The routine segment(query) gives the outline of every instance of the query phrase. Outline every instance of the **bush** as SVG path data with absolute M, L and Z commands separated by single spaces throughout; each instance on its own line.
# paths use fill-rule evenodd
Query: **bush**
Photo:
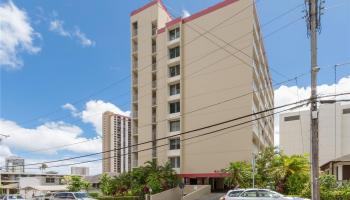
M 99 197 L 99 193 L 97 192 L 90 192 L 89 195 L 90 196 L 94 198 L 98 198 Z
M 98 200 L 142 200 L 142 198 L 138 196 L 105 196 L 101 197 L 97 197 Z

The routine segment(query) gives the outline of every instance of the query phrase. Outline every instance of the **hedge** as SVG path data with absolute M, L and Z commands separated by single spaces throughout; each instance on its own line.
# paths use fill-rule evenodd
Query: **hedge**
M 103 196 L 101 197 L 97 197 L 98 200 L 142 200 L 144 199 L 138 196 Z

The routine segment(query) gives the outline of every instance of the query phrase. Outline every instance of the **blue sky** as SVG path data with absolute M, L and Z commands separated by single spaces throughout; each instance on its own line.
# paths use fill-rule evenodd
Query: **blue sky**
M 63 121 L 52 126 L 63 128 L 81 128 L 75 130 L 80 138 L 92 138 L 97 136 L 96 129 L 96 119 L 85 119 L 70 114 L 74 110 L 82 117 L 83 111 L 92 112 L 102 107 L 115 109 L 112 104 L 124 111 L 130 110 L 130 86 L 130 78 L 124 78 L 130 74 L 129 15 L 131 11 L 145 4 L 146 0 L 121 1 L 111 0 L 96 1 L 76 0 L 37 1 L 21 0 L 13 0 L 12 4 L 27 15 L 27 21 L 32 29 L 31 36 L 33 41 L 29 42 L 32 47 L 40 48 L 40 51 L 24 47 L 16 48 L 16 57 L 21 60 L 23 64 L 15 68 L 4 65 L 1 66 L 1 97 L 0 118 L 8 122 L 13 122 L 27 131 L 50 122 Z M 265 46 L 270 66 L 275 70 L 289 77 L 308 71 L 310 63 L 309 42 L 306 32 L 305 20 L 301 20 L 274 34 L 265 40 Z M 322 31 L 319 37 L 319 65 L 322 67 L 350 61 L 350 20 L 350 1 L 344 0 L 328 0 L 325 5 L 326 9 L 322 19 Z M 305 1 L 301 0 L 258 0 L 257 4 L 261 24 Z M 164 0 L 165 5 L 169 7 L 170 11 L 178 16 L 185 10 L 191 14 L 219 2 L 219 0 Z M 264 36 L 303 16 L 302 6 L 287 15 L 262 28 Z M 47 153 L 28 153 L 28 147 L 24 144 L 17 146 L 14 142 L 7 144 L 12 154 L 23 156 L 33 160 L 47 160 Z M 332 68 L 322 70 L 319 74 L 319 84 L 330 84 L 335 83 Z M 80 154 L 83 152 L 73 151 L 67 149 L 57 152 L 51 152 L 50 159 Z M 12 124 L 8 126 L 3 124 L 0 128 L 0 133 L 11 135 L 19 129 Z M 350 66 L 344 66 L 337 71 L 337 80 L 350 75 Z M 309 76 L 298 79 L 299 87 L 307 87 L 310 81 Z M 272 79 L 277 82 L 286 80 L 286 78 L 272 71 Z M 77 101 L 82 100 L 71 109 L 62 109 L 63 105 Z M 7 0 L 0 0 L 2 6 L 11 3 Z M 91 110 L 87 109 L 86 102 L 90 102 Z M 291 82 L 286 85 L 292 87 L 296 82 Z M 36 147 L 32 145 L 30 150 L 37 149 L 42 146 Z M 97 95 L 89 95 L 98 91 Z M 25 141 L 31 143 L 36 141 Z

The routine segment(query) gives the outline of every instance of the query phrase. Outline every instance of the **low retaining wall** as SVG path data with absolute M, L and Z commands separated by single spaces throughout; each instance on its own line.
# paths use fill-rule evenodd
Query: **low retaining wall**
M 150 196 L 150 200 L 181 200 L 181 190 L 178 188 L 174 188 L 169 190 L 156 194 Z
M 186 193 L 186 196 L 184 196 L 183 200 L 197 200 L 201 197 L 203 196 L 211 193 L 211 186 L 209 185 L 197 185 L 193 186 L 185 186 L 184 192 L 185 191 L 190 193 Z

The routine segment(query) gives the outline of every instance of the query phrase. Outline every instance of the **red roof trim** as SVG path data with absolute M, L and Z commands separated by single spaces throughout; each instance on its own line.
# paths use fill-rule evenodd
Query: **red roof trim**
M 212 6 L 207 8 L 192 15 L 188 17 L 181 19 L 183 18 L 179 17 L 167 23 L 166 22 L 166 27 L 168 28 L 182 21 L 184 23 L 185 23 L 210 13 L 226 6 L 236 2 L 240 0 L 224 0 L 224 1 Z M 157 33 L 159 34 L 165 32 L 165 27 L 158 29 Z M 166 10 L 165 6 L 163 5 L 162 1 L 160 1 L 165 10 Z
M 230 175 L 226 173 L 217 172 L 213 172 L 215 173 L 198 173 L 184 174 L 180 174 L 180 177 L 185 178 L 208 178 L 206 177 L 211 178 L 220 178 L 227 177 Z
M 165 27 L 162 28 L 157 30 L 157 34 L 159 34 L 165 32 Z
M 163 9 L 172 20 L 172 17 L 168 11 L 166 7 L 162 1 L 163 0 L 154 0 L 149 3 L 143 6 L 142 7 L 135 10 L 131 12 L 130 16 L 132 16 L 143 11 L 144 10 L 158 3 L 160 4 Z
M 182 18 L 180 17 L 177 18 L 171 21 L 166 23 L 166 27 L 168 28 L 182 21 Z
M 195 19 L 202 16 L 217 10 L 221 8 L 231 4 L 240 0 L 224 0 L 224 1 L 212 6 L 205 9 L 192 15 L 188 17 L 183 19 L 184 24 L 185 23 L 187 22 Z

